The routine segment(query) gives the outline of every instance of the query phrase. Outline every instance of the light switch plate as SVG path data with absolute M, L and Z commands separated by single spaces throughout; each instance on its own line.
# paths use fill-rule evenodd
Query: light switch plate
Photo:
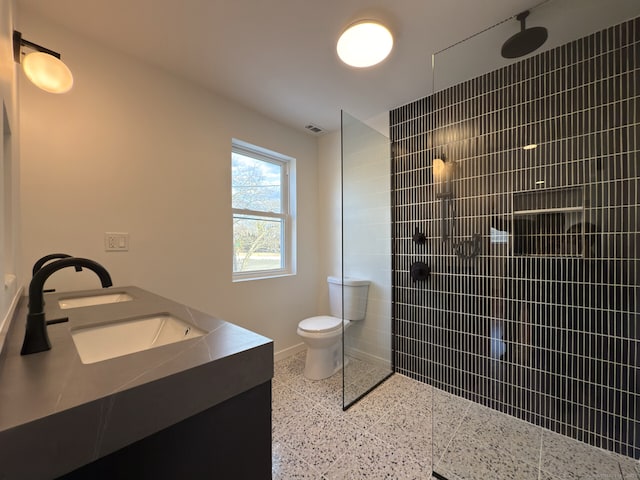
M 129 251 L 129 233 L 123 232 L 105 232 L 104 243 L 105 241 L 105 251 Z

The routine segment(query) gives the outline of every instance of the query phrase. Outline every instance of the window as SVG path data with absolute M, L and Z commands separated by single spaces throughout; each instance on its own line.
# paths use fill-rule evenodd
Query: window
M 289 157 L 254 146 L 234 139 L 232 145 L 232 203 L 233 225 L 233 281 L 261 278 L 295 273 L 293 239 L 295 194 L 293 175 L 295 160 Z

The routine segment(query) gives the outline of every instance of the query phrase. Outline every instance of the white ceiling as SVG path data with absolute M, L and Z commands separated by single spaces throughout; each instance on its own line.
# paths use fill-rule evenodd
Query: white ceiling
M 534 15 L 554 4 L 573 2 L 581 7 L 589 2 L 609 11 L 618 9 L 617 3 L 633 6 L 637 11 L 639 0 L 453 0 L 116 0 L 17 0 L 20 15 L 33 11 L 63 27 L 178 74 L 292 127 L 303 129 L 309 122 L 330 131 L 339 128 L 340 108 L 365 120 L 429 94 L 432 88 L 431 55 L 453 44 L 535 5 L 543 3 L 527 20 L 527 26 L 540 25 L 544 18 Z M 363 18 L 379 19 L 388 24 L 395 36 L 395 47 L 390 57 L 378 66 L 359 70 L 342 65 L 335 52 L 335 41 L 348 24 Z M 512 20 L 500 26 L 506 33 L 505 39 L 519 30 L 519 24 Z M 572 22 L 560 22 L 560 29 L 567 29 Z

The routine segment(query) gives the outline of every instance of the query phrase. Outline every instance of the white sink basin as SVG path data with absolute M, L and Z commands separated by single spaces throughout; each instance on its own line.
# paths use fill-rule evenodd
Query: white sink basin
M 129 294 L 122 292 L 117 292 L 115 293 L 110 293 L 99 295 L 80 297 L 67 298 L 59 299 L 58 303 L 61 309 L 67 309 L 98 305 L 131 301 L 134 299 Z
M 165 345 L 198 337 L 208 333 L 165 312 L 157 315 L 133 318 L 115 322 L 75 329 L 72 329 L 71 334 L 82 363 L 89 364 Z

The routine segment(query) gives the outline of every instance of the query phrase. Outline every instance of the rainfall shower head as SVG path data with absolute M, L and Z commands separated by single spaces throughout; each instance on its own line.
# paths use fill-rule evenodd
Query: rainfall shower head
M 534 51 L 544 44 L 547 39 L 548 35 L 547 29 L 543 27 L 539 27 L 525 28 L 525 20 L 529 14 L 529 11 L 524 11 L 515 17 L 521 24 L 521 31 L 513 35 L 503 44 L 501 53 L 504 58 L 518 58 L 528 54 Z

